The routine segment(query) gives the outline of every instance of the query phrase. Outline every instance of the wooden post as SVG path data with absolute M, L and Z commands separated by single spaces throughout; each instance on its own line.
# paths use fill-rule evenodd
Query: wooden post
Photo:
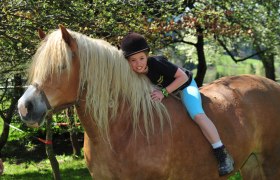
M 66 115 L 69 122 L 70 128 L 70 139 L 72 144 L 73 154 L 75 156 L 81 156 L 81 146 L 79 145 L 78 138 L 78 134 L 76 128 L 75 120 L 74 115 L 75 111 L 74 113 L 74 108 L 73 106 L 69 108 L 66 111 Z
M 48 115 L 46 118 L 46 141 L 50 143 L 46 143 L 46 152 L 51 164 L 52 169 L 53 173 L 53 176 L 55 180 L 61 180 L 61 177 L 59 169 L 59 164 L 56 158 L 53 150 L 53 146 L 51 142 L 52 142 L 52 131 L 51 127 L 52 121 L 52 115 Z

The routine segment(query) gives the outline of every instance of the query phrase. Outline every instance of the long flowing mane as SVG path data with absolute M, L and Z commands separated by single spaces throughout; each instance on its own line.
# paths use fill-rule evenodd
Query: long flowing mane
M 95 121 L 100 130 L 107 135 L 110 121 L 114 119 L 117 115 L 119 107 L 125 103 L 129 103 L 132 116 L 133 126 L 135 131 L 139 126 L 140 115 L 144 121 L 145 130 L 147 137 L 154 126 L 154 121 L 155 117 L 159 117 L 162 126 L 165 119 L 170 119 L 168 113 L 163 104 L 151 100 L 150 94 L 152 87 L 145 75 L 139 75 L 132 71 L 123 55 L 121 51 L 104 40 L 91 38 L 82 34 L 68 30 L 71 35 L 77 42 L 79 51 L 80 67 L 79 93 L 85 88 L 87 89 L 86 100 L 86 109 L 92 114 Z M 49 76 L 53 74 L 60 74 L 64 71 L 70 71 L 71 67 L 72 55 L 71 51 L 67 45 L 63 40 L 60 31 L 56 30 L 47 36 L 41 43 L 33 59 L 32 65 L 30 69 L 29 81 L 36 81 L 43 82 Z

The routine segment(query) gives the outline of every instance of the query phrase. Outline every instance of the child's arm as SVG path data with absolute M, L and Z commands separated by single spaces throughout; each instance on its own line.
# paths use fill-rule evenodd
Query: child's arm
M 182 69 L 178 68 L 178 70 L 176 72 L 174 77 L 175 79 L 172 83 L 167 86 L 166 89 L 168 93 L 171 93 L 176 90 L 180 87 L 185 83 L 188 81 L 189 77 L 187 75 Z
M 187 82 L 189 78 L 185 72 L 182 69 L 178 68 L 174 76 L 175 80 L 165 88 L 168 94 L 167 95 L 178 89 L 180 87 L 186 82 Z M 155 89 L 151 94 L 152 99 L 155 101 L 161 101 L 164 97 L 165 96 L 163 92 L 163 91 Z

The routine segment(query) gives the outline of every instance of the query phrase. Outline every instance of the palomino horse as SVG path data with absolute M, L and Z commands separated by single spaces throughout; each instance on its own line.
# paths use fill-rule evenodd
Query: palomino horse
M 150 95 L 152 87 L 145 77 L 133 72 L 124 58 L 121 51 L 102 40 L 92 39 L 79 33 L 68 30 L 61 26 L 60 28 L 46 36 L 42 31 L 39 35 L 43 40 L 34 57 L 29 76 L 31 84 L 18 102 L 19 113 L 23 121 L 31 126 L 39 126 L 43 121 L 44 117 L 48 111 L 60 109 L 75 104 L 81 122 L 85 130 L 84 147 L 84 153 L 86 162 L 91 175 L 95 180 L 114 179 L 131 180 L 129 179 L 151 179 L 155 180 L 162 179 L 204 179 L 225 179 L 230 176 L 218 177 L 217 163 L 212 153 L 212 149 L 198 127 L 190 118 L 179 100 L 173 97 L 168 97 L 161 103 L 152 101 Z M 217 128 L 225 145 L 234 158 L 235 162 L 235 173 L 239 169 L 244 179 L 276 179 L 280 177 L 280 121 L 279 117 L 280 97 L 280 85 L 266 78 L 250 75 L 225 77 L 201 88 L 203 104 L 206 112 L 213 121 Z

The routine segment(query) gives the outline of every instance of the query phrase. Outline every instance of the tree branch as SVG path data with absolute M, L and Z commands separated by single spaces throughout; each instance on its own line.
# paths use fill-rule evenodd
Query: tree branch
M 248 56 L 244 58 L 238 59 L 236 59 L 229 49 L 227 47 L 223 41 L 216 37 L 217 38 L 215 38 L 224 49 L 227 53 L 232 59 L 235 63 L 244 61 L 256 55 L 258 55 L 265 52 L 269 50 L 270 49 L 265 49 L 257 52 Z

